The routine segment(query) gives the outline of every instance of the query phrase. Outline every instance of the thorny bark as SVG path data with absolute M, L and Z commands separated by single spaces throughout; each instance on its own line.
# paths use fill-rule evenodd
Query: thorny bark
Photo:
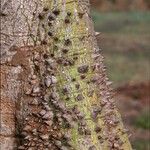
M 64 150 L 122 150 L 130 150 L 131 148 L 127 135 L 123 127 L 122 122 L 113 101 L 112 94 L 110 87 L 110 83 L 107 78 L 103 64 L 103 58 L 97 45 L 94 31 L 89 12 L 89 0 L 45 0 L 44 2 L 31 0 L 14 1 L 10 0 L 5 1 L 3 0 L 1 6 L 1 20 L 2 18 L 1 35 L 2 61 L 2 67 L 4 71 L 2 73 L 2 103 L 5 107 L 5 100 L 10 103 L 10 107 L 14 107 L 7 117 L 7 112 L 2 106 L 1 109 L 2 130 L 1 141 L 15 140 L 9 145 L 1 143 L 2 149 L 11 149 L 15 148 L 20 149 L 47 150 L 45 149 L 55 150 L 59 149 Z M 4 118 L 12 119 L 10 122 L 4 121 Z M 11 130 L 7 132 L 9 127 L 8 124 L 12 126 Z M 15 125 L 10 124 L 15 122 Z M 14 114 L 15 109 L 15 118 Z

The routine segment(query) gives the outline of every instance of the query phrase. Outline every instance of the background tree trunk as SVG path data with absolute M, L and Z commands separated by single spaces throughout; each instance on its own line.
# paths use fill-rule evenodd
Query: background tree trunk
M 25 0 L 20 2 L 16 0 L 15 3 L 11 1 L 7 2 L 3 1 L 1 14 L 3 25 L 1 29 L 2 39 L 1 41 L 3 50 L 1 63 L 2 69 L 1 73 L 2 81 L 1 87 L 2 91 L 1 124 L 1 146 L 3 150 L 8 149 L 35 149 L 44 150 L 48 149 L 53 150 L 57 149 L 66 150 L 81 150 L 107 150 L 112 149 L 117 150 L 130 150 L 131 148 L 126 132 L 124 128 L 119 114 L 114 104 L 110 87 L 110 83 L 105 73 L 105 68 L 103 65 L 103 58 L 97 45 L 93 28 L 89 12 L 89 4 L 88 0 L 77 1 L 65 0 L 54 0 L 42 2 L 30 1 Z

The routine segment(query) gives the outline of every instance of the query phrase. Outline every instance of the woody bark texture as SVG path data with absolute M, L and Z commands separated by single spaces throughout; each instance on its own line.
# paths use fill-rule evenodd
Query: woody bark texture
M 37 2 L 33 0 L 27 1 L 28 0 L 20 1 L 3 2 L 4 9 L 1 13 L 2 19 L 5 24 L 1 30 L 3 36 L 1 44 L 3 48 L 2 61 L 2 80 L 2 102 L 3 106 L 7 100 L 10 102 L 9 108 L 1 107 L 1 118 L 4 119 L 2 126 L 1 139 L 7 141 L 1 144 L 3 150 L 8 149 L 37 150 L 132 150 L 126 131 L 123 126 L 120 116 L 117 109 L 114 104 L 110 83 L 105 73 L 105 68 L 103 64 L 103 58 L 96 42 L 95 34 L 90 16 L 89 5 L 89 0 L 48 0 Z M 11 44 L 7 44 L 6 37 Z M 9 123 L 12 127 L 6 127 Z M 15 11 L 17 15 L 12 16 L 13 15 Z M 17 11 L 22 13 L 18 15 Z M 6 108 L 10 109 L 5 112 Z M 6 142 L 9 140 L 12 142 Z M 11 118 L 12 120 L 8 123 Z

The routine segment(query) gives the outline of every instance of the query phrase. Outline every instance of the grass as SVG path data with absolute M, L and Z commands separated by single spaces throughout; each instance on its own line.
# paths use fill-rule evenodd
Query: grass
M 145 141 L 145 140 L 138 139 L 140 140 L 135 140 L 137 141 L 133 142 L 133 148 L 137 150 L 149 150 L 150 148 L 150 144 L 148 140 Z
M 144 112 L 144 113 L 137 117 L 134 122 L 134 125 L 139 128 L 146 129 L 150 129 L 150 113 L 148 112 Z
M 100 13 L 96 11 L 92 11 L 92 15 L 95 23 L 95 27 L 97 31 L 102 31 L 108 33 L 113 32 L 132 33 L 130 32 L 139 33 L 147 33 L 147 30 L 150 31 L 149 25 L 150 21 L 150 12 L 108 12 L 106 13 L 102 12 Z
M 95 24 L 95 29 L 100 32 L 102 33 L 102 35 L 98 40 L 99 45 L 102 49 L 103 54 L 106 59 L 105 58 L 105 63 L 107 67 L 108 74 L 111 80 L 114 81 L 114 86 L 119 86 L 127 82 L 139 82 L 146 81 L 150 79 L 150 71 L 149 67 L 150 63 L 150 30 L 149 26 L 150 22 L 150 12 L 109 12 L 105 13 L 93 11 L 92 16 L 94 20 Z
M 149 79 L 149 70 L 150 72 L 149 66 L 149 62 L 148 58 L 147 58 L 149 54 L 148 52 L 142 53 L 138 52 L 134 53 L 130 52 L 116 52 L 118 53 L 106 52 L 104 54 L 106 58 L 105 60 L 107 68 L 108 68 L 108 74 L 111 80 L 114 81 L 115 85 L 118 86 L 123 84 L 127 82 L 141 82 Z

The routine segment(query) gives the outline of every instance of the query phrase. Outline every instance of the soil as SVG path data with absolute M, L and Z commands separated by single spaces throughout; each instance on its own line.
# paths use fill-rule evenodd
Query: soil
M 137 128 L 133 122 L 134 122 L 135 118 L 136 118 L 142 114 L 143 112 L 147 111 L 148 114 L 150 111 L 150 82 L 144 82 L 142 83 L 138 83 L 130 85 L 131 84 L 127 84 L 123 86 L 116 89 L 115 99 L 117 100 L 116 102 L 120 112 L 121 112 L 122 116 L 125 126 L 126 127 L 128 128 L 130 133 L 131 133 L 131 137 L 130 137 L 132 144 L 140 139 L 140 141 L 149 141 L 150 139 L 150 131 L 149 129 Z M 148 119 L 147 121 L 149 121 Z

